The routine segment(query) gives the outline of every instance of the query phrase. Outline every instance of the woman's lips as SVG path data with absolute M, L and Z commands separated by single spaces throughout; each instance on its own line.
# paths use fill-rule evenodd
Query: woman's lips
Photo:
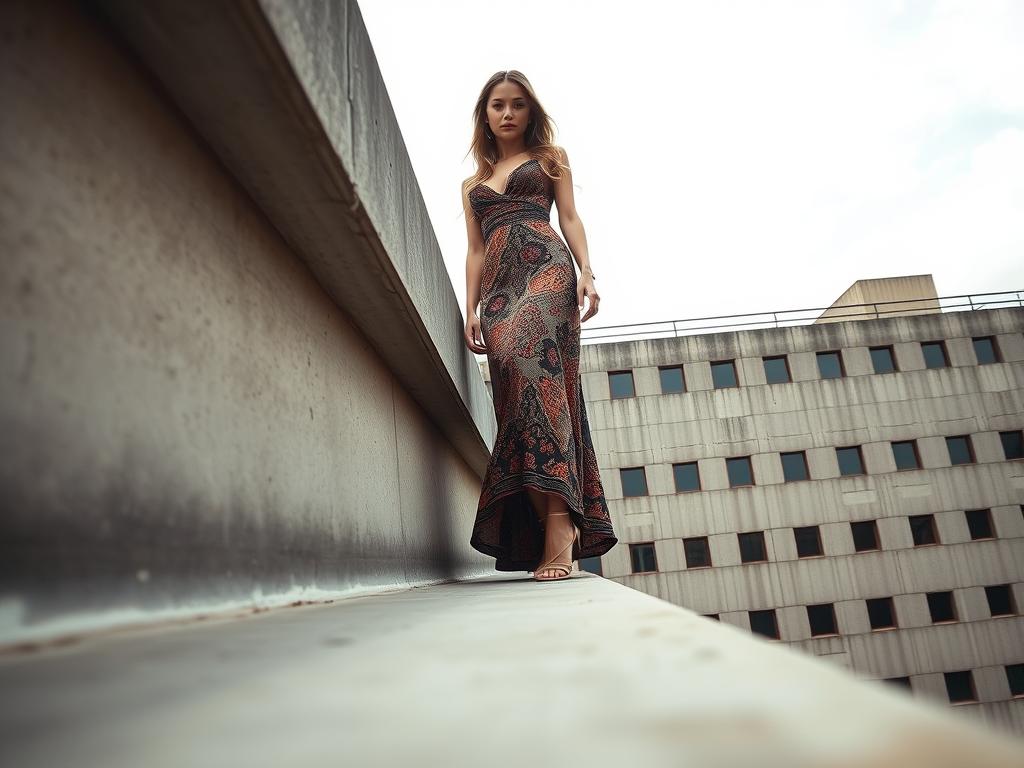
M 510 124 L 506 124 L 499 127 L 503 129 L 506 128 L 514 128 L 515 126 Z

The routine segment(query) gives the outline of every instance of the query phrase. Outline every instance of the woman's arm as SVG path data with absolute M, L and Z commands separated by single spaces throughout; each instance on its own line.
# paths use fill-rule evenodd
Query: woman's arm
M 466 314 L 467 318 L 464 336 L 467 346 L 474 352 L 483 354 L 487 351 L 483 341 L 477 309 L 481 299 L 481 280 L 484 257 L 484 247 L 480 225 L 469 201 L 467 186 L 464 182 L 462 194 L 467 230 L 468 242 L 466 264 Z
M 577 291 L 578 306 L 582 309 L 585 296 L 589 297 L 590 304 L 581 321 L 585 321 L 597 313 L 600 298 L 594 286 L 585 231 L 583 224 L 576 210 L 573 196 L 571 168 L 562 168 L 562 177 L 554 182 L 555 202 L 557 207 L 559 226 L 569 248 L 580 269 Z M 561 147 L 557 147 L 560 154 L 560 160 L 563 165 L 570 166 L 566 150 Z

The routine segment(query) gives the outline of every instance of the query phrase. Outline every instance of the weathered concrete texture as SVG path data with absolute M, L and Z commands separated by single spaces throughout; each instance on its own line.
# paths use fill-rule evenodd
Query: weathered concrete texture
M 463 321 L 368 35 L 354 0 L 243 0 L 227 3 L 182 3 L 177 0 L 96 0 L 114 29 L 166 88 L 172 98 L 339 305 L 344 307 L 397 377 L 474 470 L 482 476 L 496 430 L 492 401 L 462 337 Z
M 932 274 L 915 275 L 857 280 L 833 302 L 832 306 L 824 311 L 815 323 L 834 322 L 865 317 L 889 318 L 905 314 L 937 313 L 942 311 Z M 948 302 L 948 307 L 959 302 Z M 849 306 L 862 304 L 868 306 Z
M 1011 694 L 1005 666 L 1024 662 L 1024 515 L 1024 461 L 1005 459 L 998 431 L 1024 428 L 1024 309 L 1008 308 L 723 333 L 583 347 L 583 383 L 595 446 L 614 524 L 625 544 L 600 559 L 604 576 L 747 630 L 751 611 L 774 609 L 781 641 L 870 677 L 909 677 L 916 695 L 948 704 L 943 672 L 972 671 L 978 701 L 956 705 L 958 711 L 1024 735 L 1024 700 Z M 839 635 L 812 637 L 807 606 L 832 603 Z M 934 624 L 928 606 L 928 593 L 952 591 L 957 623 Z M 892 597 L 897 627 L 872 630 L 866 600 Z M 764 533 L 767 562 L 742 563 L 737 532 Z M 991 616 L 984 587 L 1008 585 L 1019 614 Z M 908 516 L 933 514 L 939 545 L 914 546 Z M 850 522 L 875 520 L 881 550 L 856 552 Z M 866 475 L 841 476 L 835 447 L 861 445 Z M 995 539 L 972 541 L 964 510 L 990 509 Z M 970 434 L 976 463 L 952 466 L 944 436 Z M 755 485 L 730 488 L 725 458 L 750 456 Z M 818 526 L 823 557 L 800 557 L 796 550 L 795 527 Z M 786 482 L 779 453 L 804 450 L 811 479 Z M 643 466 L 649 495 L 624 498 L 619 468 Z M 653 542 L 658 572 L 632 573 L 630 544 Z M 890 441 L 916 440 L 921 468 L 897 470 Z M 609 398 L 608 371 L 633 370 L 636 398 Z M 821 379 L 814 352 L 840 350 L 846 375 L 836 379 Z M 767 385 L 762 356 L 786 355 L 793 382 Z M 701 490 L 676 492 L 673 464 L 697 462 Z M 740 386 L 714 389 L 710 362 L 734 359 Z M 683 366 L 687 392 L 662 394 L 658 366 Z M 684 539 L 706 537 L 712 567 L 688 567 Z M 970 339 L 994 335 L 1002 363 L 978 364 Z M 950 366 L 927 369 L 920 341 L 945 342 Z M 868 347 L 892 345 L 897 372 L 875 373 Z
M 793 768 L 988 768 L 1020 766 L 1022 744 L 878 683 L 857 680 L 847 672 L 601 578 L 584 573 L 568 582 L 542 585 L 523 578 L 493 577 L 343 601 L 330 605 L 277 610 L 252 619 L 93 640 L 82 647 L 0 661 L 0 739 L 6 763 L 24 768 L 74 764 L 83 768 L 130 766 L 497 766 L 612 765 Z
M 111 39 L 109 30 L 70 2 L 13 2 L 0 5 L 4 33 L 0 43 L 0 250 L 5 255 L 0 288 L 0 642 L 48 632 L 51 620 L 103 623 L 106 611 L 185 609 L 268 600 L 298 590 L 343 591 L 432 580 L 492 565 L 467 546 L 480 476 L 390 367 L 395 353 L 415 360 L 425 341 L 394 334 L 385 357 L 335 302 L 136 61 Z M 378 278 L 380 263 L 354 266 L 367 252 L 351 236 L 334 243 L 325 258 L 341 257 L 355 286 Z M 279 177 L 271 165 L 253 164 L 286 198 L 302 171 Z M 229 12 L 235 3 L 181 4 L 199 34 L 207 7 Z M 320 151 L 309 143 L 275 147 L 279 164 Z M 317 217 L 348 227 L 331 206 L 305 211 L 301 225 Z M 281 87 L 280 76 L 257 69 L 271 96 Z M 242 94 L 219 107 L 224 114 L 248 110 Z M 460 428 L 483 446 L 480 434 L 465 417 Z M 465 410 L 456 388 L 448 389 L 453 408 Z M 258 114 L 237 117 L 258 124 Z

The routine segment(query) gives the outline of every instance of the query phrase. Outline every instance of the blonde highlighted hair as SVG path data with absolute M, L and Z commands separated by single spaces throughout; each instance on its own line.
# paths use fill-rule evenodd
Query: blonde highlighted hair
M 463 189 L 469 189 L 491 177 L 498 159 L 497 144 L 488 127 L 487 116 L 487 105 L 492 89 L 501 82 L 508 81 L 519 85 L 525 93 L 525 98 L 530 108 L 530 120 L 524 138 L 527 150 L 533 158 L 538 160 L 543 171 L 552 179 L 562 178 L 562 168 L 569 168 L 562 163 L 559 148 L 553 144 L 554 131 L 552 119 L 543 108 L 526 76 L 518 70 L 507 70 L 494 73 L 483 86 L 473 110 L 473 120 L 474 126 L 470 150 L 477 164 L 477 169 L 474 175 L 465 181 Z

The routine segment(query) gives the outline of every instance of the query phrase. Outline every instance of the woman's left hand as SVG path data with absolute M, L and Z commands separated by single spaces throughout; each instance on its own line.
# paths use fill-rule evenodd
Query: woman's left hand
M 600 297 L 594 285 L 593 278 L 589 276 L 581 276 L 578 281 L 577 292 L 578 309 L 583 310 L 585 296 L 589 298 L 589 305 L 587 311 L 581 318 L 581 322 L 584 322 L 597 313 Z

